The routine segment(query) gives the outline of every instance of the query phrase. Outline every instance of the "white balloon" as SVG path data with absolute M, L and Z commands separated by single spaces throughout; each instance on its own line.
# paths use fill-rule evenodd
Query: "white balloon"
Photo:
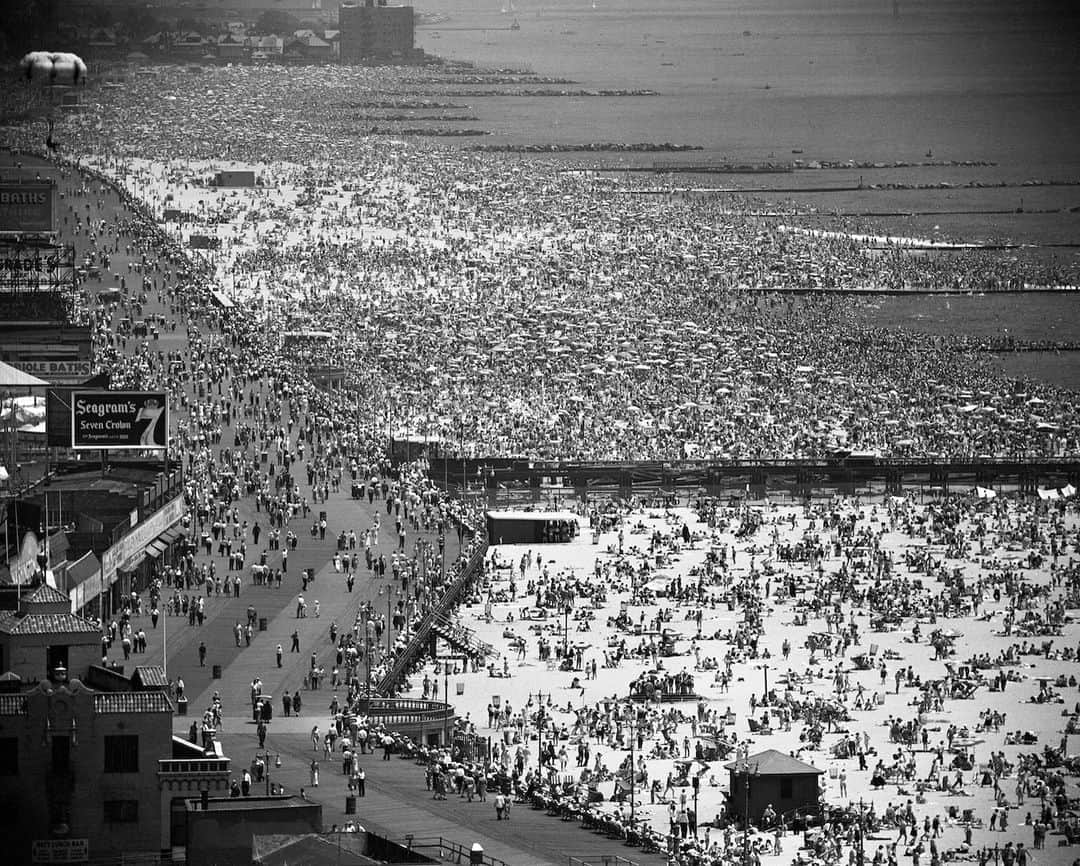
M 27 54 L 20 63 L 27 80 L 50 84 L 67 85 L 71 86 L 86 82 L 88 68 L 78 55 L 68 52 L 57 52 L 35 51 Z

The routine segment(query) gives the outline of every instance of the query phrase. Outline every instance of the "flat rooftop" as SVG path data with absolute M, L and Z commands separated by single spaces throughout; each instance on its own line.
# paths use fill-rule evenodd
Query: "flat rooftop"
M 308 807 L 315 808 L 321 808 L 321 803 L 291 795 L 234 797 L 220 798 L 210 798 L 207 803 L 208 808 L 204 811 L 215 812 L 235 812 L 265 809 L 298 808 Z M 200 798 L 191 798 L 186 800 L 187 811 L 204 812 Z

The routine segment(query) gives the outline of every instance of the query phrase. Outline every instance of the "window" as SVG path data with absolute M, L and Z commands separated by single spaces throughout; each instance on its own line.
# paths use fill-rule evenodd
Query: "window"
M 15 776 L 19 774 L 18 759 L 18 738 L 14 737 L 4 737 L 0 739 L 0 776 Z
M 780 779 L 780 799 L 784 800 L 788 800 L 792 799 L 793 793 L 793 782 L 792 778 L 789 777 Z
M 133 773 L 138 772 L 138 735 L 116 735 L 104 737 L 104 773 Z
M 52 770 L 55 772 L 68 772 L 70 769 L 70 738 L 66 736 L 61 736 L 57 735 L 52 737 L 51 745 L 52 753 Z
M 138 822 L 138 800 L 106 800 L 104 804 L 104 819 L 106 823 Z
M 46 656 L 46 673 L 49 678 L 53 677 L 57 668 L 62 666 L 66 671 L 70 669 L 68 665 L 69 657 L 69 647 L 66 645 L 52 645 L 47 647 Z
M 180 797 L 171 799 L 170 808 L 170 842 L 172 847 L 187 846 L 187 819 L 186 806 L 187 798 Z

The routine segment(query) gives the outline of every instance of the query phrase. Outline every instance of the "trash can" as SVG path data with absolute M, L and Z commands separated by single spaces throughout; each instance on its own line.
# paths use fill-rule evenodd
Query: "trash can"
M 212 667 L 212 679 L 221 679 L 222 675 L 222 668 L 220 664 L 214 664 Z
M 357 799 L 355 795 L 347 795 L 345 799 L 345 815 L 352 815 L 356 814 L 356 801 Z
M 186 697 L 181 697 L 177 699 L 176 706 L 176 713 L 180 716 L 187 716 L 187 707 L 188 701 Z
M 268 625 L 268 619 L 265 617 L 260 617 L 258 621 L 259 631 L 263 632 L 267 631 Z
M 482 847 L 479 843 L 473 843 L 470 851 L 469 866 L 483 866 L 484 862 L 484 851 Z

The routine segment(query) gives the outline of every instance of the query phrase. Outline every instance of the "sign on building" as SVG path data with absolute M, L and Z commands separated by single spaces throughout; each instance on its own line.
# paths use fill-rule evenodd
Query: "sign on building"
M 102 554 L 102 585 L 110 586 L 115 582 L 117 570 L 125 570 L 154 539 L 181 521 L 185 512 L 184 496 L 181 494 L 167 503 L 142 523 L 137 525 Z
M 83 382 L 94 374 L 94 363 L 91 359 L 69 358 L 28 358 L 12 360 L 11 365 L 23 371 L 31 374 L 48 382 L 58 384 Z
M 52 184 L 45 182 L 0 182 L 0 232 L 49 232 L 53 230 L 54 188 Z
M 167 448 L 168 434 L 168 412 L 165 392 L 75 391 L 72 400 L 72 448 L 78 450 L 102 449 L 123 450 L 159 450 Z
M 39 864 L 84 863 L 88 861 L 88 838 L 68 838 L 66 839 L 54 839 L 34 840 L 32 847 L 32 863 Z

